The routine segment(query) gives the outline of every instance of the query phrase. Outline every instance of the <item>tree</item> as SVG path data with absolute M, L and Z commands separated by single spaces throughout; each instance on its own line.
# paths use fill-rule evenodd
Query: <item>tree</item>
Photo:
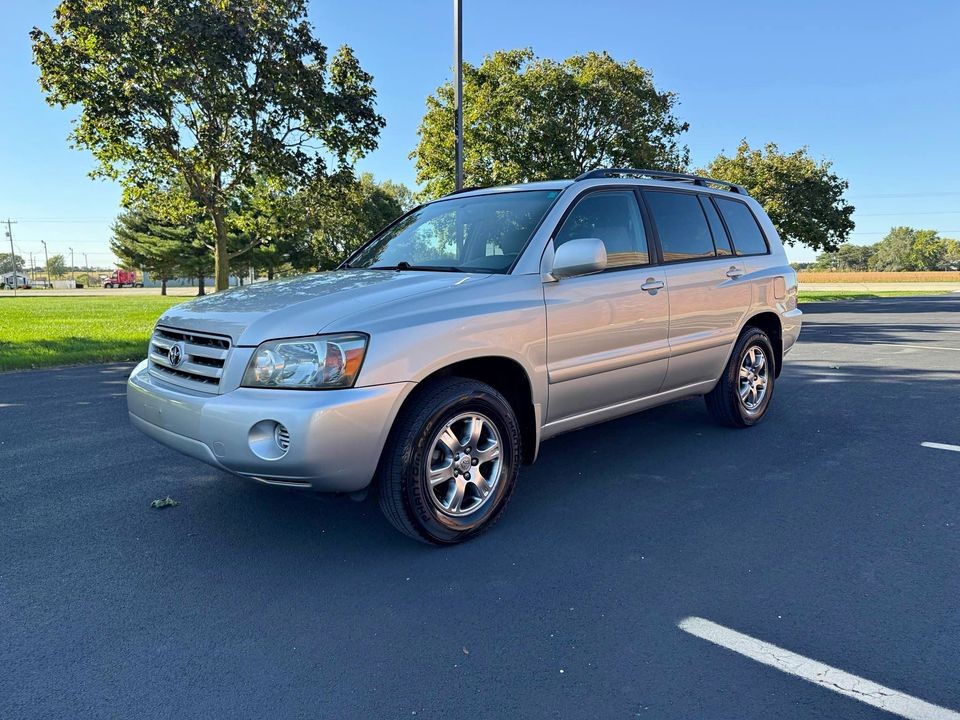
M 161 295 L 167 295 L 167 281 L 181 274 L 185 259 L 192 251 L 190 240 L 184 236 L 183 228 L 169 223 L 146 203 L 142 202 L 135 207 L 126 210 L 119 215 L 113 227 L 113 237 L 110 244 L 112 252 L 129 267 L 140 268 L 161 280 Z
M 62 254 L 56 254 L 49 257 L 47 264 L 48 281 L 56 278 L 60 278 L 64 276 L 66 268 L 64 257 Z
M 719 154 L 702 172 L 708 176 L 742 185 L 759 201 L 778 230 L 782 240 L 789 245 L 803 244 L 820 251 L 833 251 L 848 238 L 855 225 L 851 217 L 855 207 L 846 202 L 843 196 L 849 184 L 831 171 L 832 164 L 825 160 L 818 162 L 811 157 L 806 146 L 788 154 L 781 153 L 776 143 L 769 143 L 762 149 L 752 149 L 746 140 L 742 140 L 733 156 Z
M 341 263 L 350 253 L 412 206 L 411 193 L 404 185 L 391 182 L 376 183 L 371 173 L 364 173 L 356 182 L 328 184 L 317 191 L 318 195 L 314 203 L 315 211 L 313 225 L 313 246 L 317 267 L 321 269 L 332 269 Z
M 26 271 L 26 264 L 21 256 L 8 253 L 0 253 L 0 273 L 5 274 L 14 272 L 14 263 L 11 258 L 15 259 L 16 269 L 22 273 Z
M 920 271 L 949 269 L 951 260 L 952 242 L 939 237 L 935 230 L 918 230 L 904 226 L 899 226 L 893 228 L 876 247 L 877 251 L 871 262 L 871 269 L 882 271 Z
M 607 54 L 592 52 L 571 57 L 561 62 L 536 58 L 531 49 L 494 52 L 477 67 L 464 64 L 464 173 L 466 186 L 504 184 L 575 176 L 600 166 L 626 166 L 677 170 L 685 168 L 689 152 L 677 139 L 689 126 L 672 115 L 677 101 L 675 93 L 656 89 L 651 72 L 631 61 L 619 64 Z M 418 182 L 425 183 L 425 196 L 434 198 L 454 190 L 454 89 L 448 82 L 427 99 L 427 109 L 418 131 L 419 141 L 411 156 L 416 162 Z
M 216 288 L 228 287 L 229 261 L 254 246 L 229 251 L 226 214 L 240 192 L 259 174 L 279 177 L 322 178 L 350 167 L 352 161 L 374 148 L 384 121 L 374 110 L 375 90 L 350 49 L 344 45 L 328 63 L 327 48 L 314 37 L 303 0 L 62 0 L 56 10 L 52 32 L 32 29 L 34 61 L 40 69 L 40 84 L 51 106 L 81 105 L 70 139 L 93 154 L 100 166 L 93 174 L 121 180 L 127 204 L 179 179 L 213 223 Z
M 283 267 L 302 271 L 315 268 L 316 264 L 310 237 L 313 198 L 307 187 L 296 187 L 273 178 L 258 177 L 254 185 L 246 190 L 230 216 L 231 223 L 236 227 L 241 243 L 254 245 L 253 251 L 246 256 L 247 269 L 264 270 L 270 280 Z
M 816 269 L 825 270 L 865 271 L 869 268 L 871 260 L 876 252 L 876 245 L 858 245 L 851 243 L 845 243 L 839 246 L 837 250 L 819 254 L 815 264 Z
M 944 267 L 941 269 L 948 270 L 960 270 L 960 240 L 952 239 L 945 239 Z

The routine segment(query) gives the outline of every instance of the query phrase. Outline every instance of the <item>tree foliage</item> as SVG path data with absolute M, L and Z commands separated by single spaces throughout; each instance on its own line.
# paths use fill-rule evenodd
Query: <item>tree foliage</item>
M 203 279 L 213 271 L 212 258 L 206 250 L 204 235 L 210 235 L 208 222 L 201 212 L 197 211 L 192 215 L 180 215 L 175 223 L 158 208 L 163 207 L 162 196 L 154 196 L 154 204 L 142 199 L 119 215 L 114 225 L 110 249 L 127 266 L 145 271 L 161 281 L 161 294 L 166 294 L 167 281 L 176 277 L 195 277 L 200 281 L 200 294 L 203 294 Z
M 0 274 L 12 273 L 14 270 L 14 259 L 16 264 L 16 269 L 23 274 L 26 268 L 26 264 L 21 256 L 17 255 L 11 255 L 11 253 L 0 253 Z
M 871 245 L 842 244 L 836 250 L 819 254 L 813 266 L 815 270 L 890 271 L 943 271 L 960 269 L 960 241 L 941 237 L 933 230 L 920 230 L 901 226 L 893 228 L 879 243 Z
M 90 150 L 100 165 L 96 173 L 122 181 L 127 203 L 180 180 L 213 223 L 217 289 L 227 287 L 230 255 L 242 254 L 245 248 L 229 251 L 226 217 L 231 205 L 257 175 L 315 181 L 348 169 L 357 158 L 374 148 L 383 120 L 374 109 L 375 94 L 370 79 L 348 47 L 342 47 L 331 59 L 306 17 L 306 0 L 62 0 L 56 9 L 52 32 L 32 29 L 34 60 L 40 69 L 40 85 L 51 105 L 81 107 L 70 137 L 76 145 Z
M 313 247 L 318 269 L 331 269 L 340 264 L 349 254 L 381 229 L 413 206 L 411 193 L 404 185 L 387 181 L 378 184 L 370 173 L 364 173 L 357 181 L 347 184 L 340 183 L 319 189 L 319 195 L 315 201 L 313 219 Z
M 917 230 L 908 227 L 900 226 L 892 229 L 875 247 L 875 252 L 870 262 L 871 269 L 883 271 L 923 271 L 957 269 L 960 264 L 960 243 L 956 240 L 941 238 L 935 230 Z
M 412 206 L 411 191 L 401 184 L 388 181 L 377 183 L 369 173 L 356 179 L 339 176 L 335 179 L 296 188 L 260 175 L 231 203 L 224 220 L 228 237 L 228 248 L 249 247 L 254 249 L 242 255 L 233 268 L 238 272 L 253 271 L 273 279 L 274 274 L 336 267 L 355 247 Z M 210 220 L 179 186 L 175 186 L 138 200 L 120 214 L 114 226 L 111 250 L 127 265 L 145 270 L 162 281 L 176 277 L 203 278 L 212 271 L 212 258 L 206 249 L 214 233 Z
M 61 278 L 65 275 L 66 269 L 65 257 L 61 254 L 50 255 L 46 265 L 47 272 L 49 276 L 48 280 Z
M 855 208 L 843 198 L 849 184 L 831 171 L 831 163 L 825 160 L 818 162 L 810 156 L 806 146 L 791 153 L 782 153 L 775 143 L 769 143 L 762 149 L 752 149 L 747 141 L 742 140 L 733 156 L 719 154 L 702 172 L 709 176 L 743 185 L 763 206 L 785 243 L 790 245 L 803 244 L 817 250 L 833 251 L 848 238 L 854 227 L 852 216 Z
M 536 58 L 530 49 L 494 52 L 478 66 L 464 64 L 464 185 L 493 185 L 576 176 L 585 171 L 603 166 L 626 166 L 677 170 L 685 168 L 689 152 L 677 139 L 689 126 L 673 115 L 677 99 L 674 93 L 656 89 L 651 72 L 632 61 L 620 64 L 605 53 L 590 52 L 561 61 Z M 416 160 L 418 182 L 425 183 L 425 196 L 434 198 L 454 190 L 454 88 L 449 81 L 427 99 L 427 109 L 418 132 L 420 141 L 410 156 Z

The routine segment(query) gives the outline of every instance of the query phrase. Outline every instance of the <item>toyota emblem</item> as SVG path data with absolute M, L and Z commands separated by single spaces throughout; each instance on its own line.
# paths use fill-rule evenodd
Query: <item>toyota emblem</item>
M 185 353 L 185 348 L 183 342 L 178 342 L 170 347 L 168 354 L 168 360 L 171 367 L 178 367 L 183 361 Z

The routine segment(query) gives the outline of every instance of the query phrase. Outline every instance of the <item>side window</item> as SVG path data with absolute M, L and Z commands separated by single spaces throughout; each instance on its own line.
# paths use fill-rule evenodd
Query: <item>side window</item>
M 684 260 L 712 258 L 716 255 L 712 236 L 697 195 L 688 193 L 645 191 L 644 195 L 660 238 L 664 261 L 669 262 Z
M 717 198 L 716 201 L 728 229 L 729 229 L 736 252 L 740 255 L 765 254 L 769 252 L 765 239 L 753 213 L 746 204 L 738 201 Z
M 718 213 L 709 196 L 700 196 L 700 201 L 710 227 L 717 255 L 720 256 L 730 256 L 733 254 L 729 238 Z
M 633 191 L 595 191 L 581 199 L 567 217 L 554 240 L 555 248 L 572 239 L 585 238 L 598 238 L 603 241 L 607 252 L 608 268 L 625 267 L 649 264 L 649 258 L 647 241 L 637 199 Z

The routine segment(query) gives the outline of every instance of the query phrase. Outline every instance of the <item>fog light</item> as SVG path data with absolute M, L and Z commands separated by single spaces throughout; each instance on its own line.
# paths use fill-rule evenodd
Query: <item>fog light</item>
M 251 450 L 257 457 L 266 460 L 277 460 L 284 456 L 290 446 L 290 438 L 288 428 L 273 420 L 264 420 L 255 424 L 250 430 L 248 436 L 248 443 Z

